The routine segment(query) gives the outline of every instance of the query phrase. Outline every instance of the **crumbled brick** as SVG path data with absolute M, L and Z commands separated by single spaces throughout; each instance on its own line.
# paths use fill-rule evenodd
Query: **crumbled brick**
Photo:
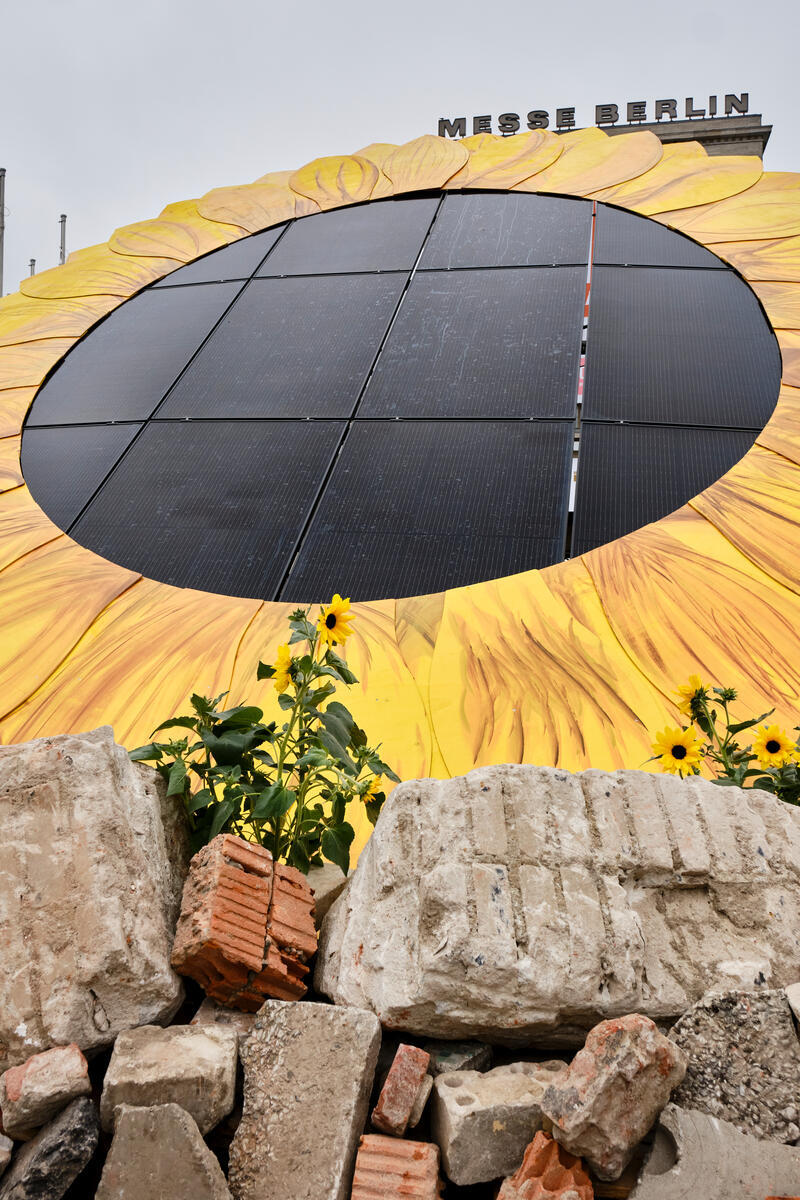
M 382 1089 L 376 1106 L 371 1116 L 372 1125 L 384 1133 L 402 1137 L 407 1127 L 430 1062 L 430 1055 L 420 1048 L 402 1043 L 398 1049 Z
M 439 1152 L 437 1145 L 377 1135 L 364 1135 L 360 1140 L 351 1195 L 352 1200 L 435 1200 L 440 1195 Z
M 256 1012 L 267 998 L 294 1000 L 305 995 L 309 960 L 317 950 L 313 896 L 303 874 L 290 866 L 274 863 L 268 850 L 227 833 L 215 838 L 193 858 L 185 888 L 171 962 L 177 971 L 198 981 L 212 1000 L 250 1012 Z
M 579 1200 L 593 1200 L 594 1189 L 580 1159 L 568 1152 L 546 1133 L 539 1131 L 526 1150 L 522 1164 L 515 1174 L 503 1182 L 497 1200 L 561 1200 L 568 1195 L 573 1200 L 573 1194 Z

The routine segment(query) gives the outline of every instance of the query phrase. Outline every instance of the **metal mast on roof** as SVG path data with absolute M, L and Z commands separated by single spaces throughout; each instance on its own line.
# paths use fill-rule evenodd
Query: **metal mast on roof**
M 0 168 L 0 298 L 3 294 L 3 250 L 4 246 L 5 214 L 4 200 L 5 188 L 5 180 L 6 168 Z
M 66 227 L 67 215 L 62 213 L 60 217 L 61 234 L 60 239 L 60 252 L 59 263 L 64 265 L 66 256 Z

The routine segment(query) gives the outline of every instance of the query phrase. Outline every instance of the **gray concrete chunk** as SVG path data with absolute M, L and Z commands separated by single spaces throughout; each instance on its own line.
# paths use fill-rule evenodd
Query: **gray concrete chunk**
M 99 1127 L 96 1109 L 88 1098 L 83 1097 L 75 1100 L 15 1153 L 10 1166 L 0 1181 L 0 1200 L 60 1200 L 90 1161 L 98 1145 Z
M 345 1200 L 349 1193 L 358 1141 L 364 1127 L 380 1042 L 380 1027 L 374 1013 L 320 1004 L 270 1001 L 264 1005 L 241 1052 L 245 1076 L 243 1117 L 230 1148 L 229 1184 L 234 1200 Z
M 193 1118 L 179 1105 L 170 1103 L 147 1108 L 119 1106 L 113 1142 L 104 1166 L 95 1200 L 230 1200 L 230 1192 L 218 1161 L 206 1145 Z

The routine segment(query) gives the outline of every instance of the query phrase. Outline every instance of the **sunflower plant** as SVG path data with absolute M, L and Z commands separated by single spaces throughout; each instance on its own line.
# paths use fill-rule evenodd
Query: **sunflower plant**
M 724 786 L 752 787 L 770 792 L 787 803 L 800 805 L 800 742 L 777 724 L 764 724 L 775 710 L 770 710 L 757 717 L 736 721 L 731 714 L 730 707 L 737 699 L 736 689 L 707 685 L 694 673 L 676 692 L 679 711 L 691 721 L 687 726 L 667 727 L 657 735 L 652 747 L 655 755 L 648 761 L 659 761 L 662 770 L 680 775 L 699 774 L 702 762 L 711 769 L 714 783 Z M 749 731 L 756 731 L 750 738 L 742 737 Z
M 336 594 L 312 621 L 310 608 L 290 613 L 288 641 L 277 648 L 274 663 L 258 663 L 257 679 L 271 679 L 285 720 L 265 722 L 262 709 L 249 705 L 221 708 L 227 692 L 212 698 L 196 694 L 191 697 L 192 713 L 162 722 L 152 735 L 174 729 L 188 731 L 183 737 L 153 741 L 130 752 L 133 761 L 151 761 L 167 783 L 167 794 L 183 797 L 195 850 L 226 830 L 267 847 L 275 859 L 306 871 L 328 859 L 347 873 L 354 830 L 346 818 L 349 804 L 362 804 L 373 826 L 385 801 L 384 780 L 399 781 L 343 704 L 333 698 L 339 685 L 350 686 L 358 680 L 334 648 L 350 636 L 353 617 L 349 601 Z

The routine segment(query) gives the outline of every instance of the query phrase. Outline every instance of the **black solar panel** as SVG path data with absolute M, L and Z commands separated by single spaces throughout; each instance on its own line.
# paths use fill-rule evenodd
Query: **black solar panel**
M 678 271 L 669 269 L 596 267 L 593 273 L 583 412 L 585 418 L 740 427 L 760 430 L 769 418 L 777 399 L 781 367 L 777 343 L 754 295 L 732 271 Z
M 526 194 L 484 193 L 453 193 L 447 195 L 435 222 L 420 262 L 420 269 L 544 265 L 589 263 L 592 202 Z
M 439 198 L 425 198 L 390 200 L 308 216 L 295 222 L 259 271 L 260 275 L 318 274 L 336 272 L 369 272 L 381 270 L 411 270 L 417 258 L 439 202 Z
M 597 264 L 714 268 L 724 269 L 726 265 L 713 253 L 684 236 L 655 221 L 598 203 L 593 261 Z
M 342 433 L 341 422 L 209 422 L 150 423 L 106 483 L 72 532 L 76 540 L 112 560 L 167 583 L 240 596 L 268 597 L 273 594 Z
M 405 274 L 380 275 L 334 276 L 253 280 L 159 411 L 158 417 L 325 417 L 350 416 L 395 309 L 406 278 Z
M 563 558 L 573 431 L 572 422 L 357 422 L 353 424 L 280 597 L 309 602 L 326 599 L 333 590 L 365 599 L 425 593 L 547 565 Z
M 286 225 L 279 225 L 259 234 L 249 236 L 213 252 L 194 262 L 175 270 L 153 286 L 158 287 L 181 285 L 192 283 L 247 279 L 251 276 L 285 229 Z
M 409 288 L 358 411 L 360 416 L 445 417 L 568 417 L 575 414 L 586 276 L 584 267 L 551 269 L 416 273 Z
M 228 283 L 183 288 L 179 290 L 155 289 L 145 291 L 116 310 L 85 339 L 78 343 L 39 393 L 28 423 L 32 425 L 97 421 L 146 419 L 234 298 L 241 285 Z
M 721 429 L 584 423 L 582 428 L 571 554 L 575 556 L 622 536 L 675 510 L 716 480 L 736 463 L 752 445 L 756 435 L 752 432 Z
M 26 430 L 22 451 L 23 475 L 38 504 L 61 529 L 67 530 L 133 439 L 142 425 L 138 424 L 79 426 L 60 428 L 33 428 Z

